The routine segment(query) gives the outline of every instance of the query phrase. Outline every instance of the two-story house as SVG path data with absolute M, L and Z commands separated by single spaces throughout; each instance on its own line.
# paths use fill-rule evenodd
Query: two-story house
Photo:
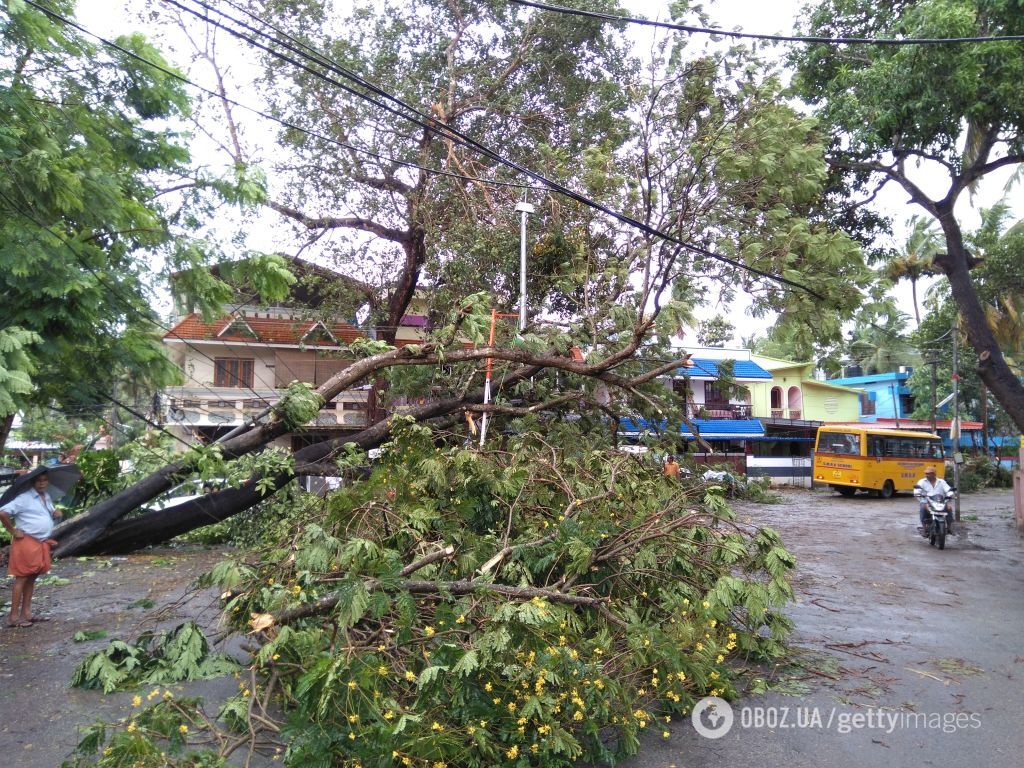
M 345 282 L 347 278 L 297 258 L 291 266 L 300 278 L 284 306 L 260 306 L 249 303 L 254 292 L 239 285 L 237 302 L 225 307 L 222 315 L 209 322 L 191 308 L 184 297 L 175 295 L 176 320 L 163 339 L 171 359 L 182 369 L 186 384 L 165 389 L 162 396 L 163 426 L 186 441 L 212 441 L 278 401 L 281 390 L 295 380 L 318 386 L 348 365 L 344 346 L 360 337 L 373 337 L 372 331 L 348 322 L 324 319 L 317 311 L 325 303 L 323 287 Z M 371 383 L 343 392 L 325 407 L 305 429 L 274 444 L 295 450 L 313 442 L 352 433 L 366 427 L 380 417 L 375 386 Z M 398 344 L 410 343 L 420 337 L 416 328 L 410 328 Z

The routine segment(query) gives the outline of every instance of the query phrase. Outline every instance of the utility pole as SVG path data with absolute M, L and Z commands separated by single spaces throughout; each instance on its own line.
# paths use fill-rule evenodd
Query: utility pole
M 959 441 L 960 429 L 959 406 L 958 343 L 958 330 L 954 321 L 953 334 L 953 358 L 952 362 L 953 404 L 953 420 L 951 424 L 951 438 L 954 466 L 954 485 L 956 489 L 954 503 L 954 521 L 960 522 L 960 496 L 959 485 L 960 463 L 961 459 Z
M 938 350 L 929 350 L 928 355 L 925 361 L 932 369 L 931 396 L 931 412 L 932 432 L 937 433 L 937 366 L 939 361 L 938 356 Z
M 520 251 L 520 293 L 519 326 L 520 333 L 525 329 L 527 322 L 527 298 L 526 255 L 526 228 L 528 215 L 534 213 L 535 209 L 533 205 L 524 201 L 517 204 L 515 210 L 521 214 L 521 225 L 520 232 L 521 236 Z

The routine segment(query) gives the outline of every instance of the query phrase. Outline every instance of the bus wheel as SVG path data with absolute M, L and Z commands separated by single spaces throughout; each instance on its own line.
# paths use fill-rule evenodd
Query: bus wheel
M 894 494 L 895 490 L 893 482 L 890 480 L 886 480 L 883 485 L 879 495 L 882 499 L 887 499 L 891 498 Z
M 856 489 L 852 487 L 848 486 L 832 486 L 839 494 L 845 497 L 851 497 L 855 495 Z

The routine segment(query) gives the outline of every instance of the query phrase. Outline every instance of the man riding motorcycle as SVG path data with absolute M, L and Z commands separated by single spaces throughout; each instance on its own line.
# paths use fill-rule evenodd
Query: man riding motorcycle
M 936 470 L 932 467 L 928 467 L 925 471 L 925 476 L 916 484 L 915 489 L 921 491 L 920 497 L 919 516 L 923 536 L 929 537 L 930 519 L 927 504 L 927 499 L 931 494 L 939 493 L 946 495 L 952 490 L 945 480 L 936 476 Z M 948 531 L 952 533 L 952 516 L 948 521 Z

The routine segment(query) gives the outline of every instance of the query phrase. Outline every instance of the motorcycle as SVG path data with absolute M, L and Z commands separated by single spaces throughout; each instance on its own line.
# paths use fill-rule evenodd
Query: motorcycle
M 933 492 L 926 495 L 922 489 L 914 489 L 914 495 L 917 500 L 925 503 L 929 518 L 929 521 L 921 535 L 928 537 L 931 547 L 937 544 L 940 550 L 944 549 L 947 534 L 951 532 L 952 524 L 952 509 L 950 509 L 950 501 L 955 497 L 955 489 L 951 489 L 947 492 Z

